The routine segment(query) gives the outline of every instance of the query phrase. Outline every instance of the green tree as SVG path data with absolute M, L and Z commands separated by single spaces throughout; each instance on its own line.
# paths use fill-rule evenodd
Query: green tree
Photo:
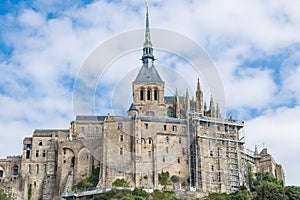
M 130 182 L 129 181 L 122 178 L 123 179 L 116 179 L 112 184 L 113 187 L 127 187 L 128 186 Z
M 179 200 L 175 195 L 175 193 L 170 191 L 165 191 L 163 192 L 158 190 L 154 190 L 150 197 L 148 198 L 151 200 Z
M 159 183 L 164 186 L 171 185 L 172 185 L 171 181 L 169 179 L 170 176 L 168 171 L 164 172 L 162 171 L 161 175 L 159 172 L 158 177 Z
M 10 192 L 6 192 L 3 188 L 0 188 L 0 199 L 3 200 L 12 200 L 12 198 Z
M 299 200 L 300 198 L 300 187 L 296 186 L 286 186 L 285 189 L 285 193 L 288 199 L 291 200 Z
M 141 188 L 136 188 L 138 187 L 134 188 L 134 190 L 132 192 L 133 195 L 136 196 L 143 197 L 147 197 L 149 195 L 148 192 L 145 191 Z
M 250 190 L 253 191 L 254 183 L 254 175 L 252 169 L 252 165 L 251 167 L 250 163 L 247 163 L 246 170 L 246 180 Z
M 201 200 L 229 200 L 231 199 L 229 195 L 225 193 L 211 193 L 213 194 L 209 194 L 208 196 L 202 198 Z
M 253 199 L 253 197 L 250 191 L 243 185 L 238 189 L 238 190 L 230 194 L 230 199 L 233 200 L 249 200 Z

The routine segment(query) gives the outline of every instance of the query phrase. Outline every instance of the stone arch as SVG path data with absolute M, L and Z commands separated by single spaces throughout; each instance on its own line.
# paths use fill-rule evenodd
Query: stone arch
M 77 162 L 80 163 L 80 167 L 78 167 L 76 171 L 78 180 L 79 181 L 90 175 L 90 170 L 91 172 L 90 165 L 91 157 L 90 152 L 87 148 L 83 147 L 78 153 L 77 158 Z
M 5 177 L 5 169 L 1 164 L 0 167 L 0 178 Z
M 63 164 L 67 167 L 69 166 L 73 168 L 75 165 L 75 154 L 73 150 L 69 148 L 63 148 Z

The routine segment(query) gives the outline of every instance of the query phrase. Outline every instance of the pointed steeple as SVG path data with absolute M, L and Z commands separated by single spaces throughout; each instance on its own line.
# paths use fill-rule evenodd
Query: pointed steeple
M 196 98 L 196 112 L 201 113 L 203 113 L 203 92 L 201 90 L 200 84 L 200 80 L 198 79 L 197 83 Z
M 148 62 L 150 58 L 153 62 L 154 60 L 154 58 L 152 45 L 150 33 L 150 27 L 149 18 L 149 14 L 148 10 L 149 4 L 150 3 L 146 2 L 146 21 L 145 38 L 143 50 L 143 54 L 142 58 L 143 64 L 148 63 Z

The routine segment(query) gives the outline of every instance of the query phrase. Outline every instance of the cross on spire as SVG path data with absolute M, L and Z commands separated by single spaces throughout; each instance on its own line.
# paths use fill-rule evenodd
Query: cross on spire
M 146 8 L 146 21 L 145 38 L 143 50 L 143 54 L 142 59 L 143 63 L 147 63 L 148 61 L 148 59 L 154 60 L 153 50 L 152 45 L 150 33 L 150 29 L 149 16 L 148 12 L 149 2 L 147 1 L 145 2 Z

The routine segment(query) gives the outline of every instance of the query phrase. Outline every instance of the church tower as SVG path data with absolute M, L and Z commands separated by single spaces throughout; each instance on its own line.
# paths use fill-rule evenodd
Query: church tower
M 154 65 L 155 58 L 154 58 L 150 32 L 149 18 L 148 9 L 148 5 L 146 5 L 146 20 L 145 39 L 143 49 L 142 62 L 142 66 L 133 84 L 133 104 L 137 110 L 139 115 L 144 116 L 151 116 L 160 115 L 163 109 L 164 105 L 164 83 Z

